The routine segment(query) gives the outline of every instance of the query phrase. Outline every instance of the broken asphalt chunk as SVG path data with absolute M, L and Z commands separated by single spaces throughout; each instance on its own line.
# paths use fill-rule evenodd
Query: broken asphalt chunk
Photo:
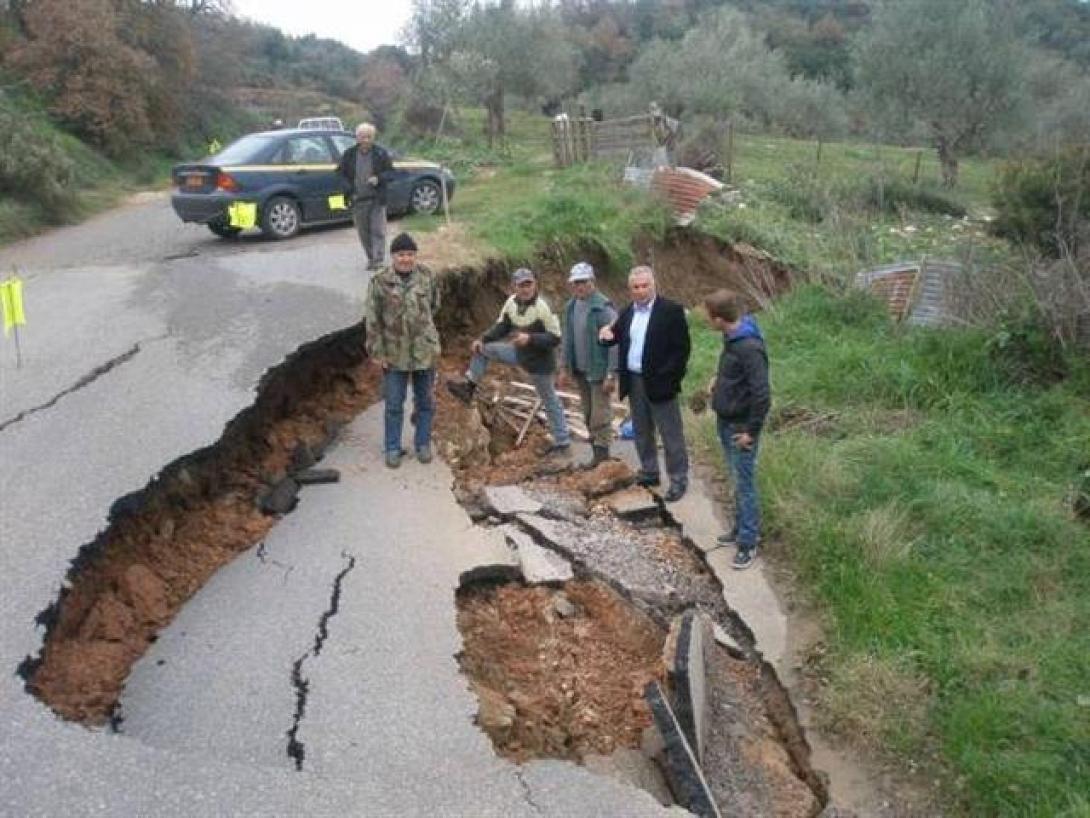
M 714 800 L 700 765 L 681 727 L 658 682 L 652 682 L 645 688 L 645 697 L 650 706 L 654 720 L 665 742 L 666 766 L 666 776 L 671 789 L 678 803 L 701 818 L 721 818 L 721 814 Z
M 286 477 L 275 485 L 266 493 L 261 496 L 258 503 L 259 509 L 265 514 L 286 514 L 291 512 L 297 505 L 300 486 L 298 482 L 290 477 Z
M 519 513 L 538 514 L 542 509 L 542 504 L 532 498 L 518 486 L 486 486 L 483 491 L 486 506 L 502 518 L 509 518 Z
M 662 520 L 659 506 L 650 492 L 641 487 L 632 487 L 607 496 L 605 502 L 615 515 L 622 519 L 635 523 L 658 521 Z
M 536 544 L 530 536 L 510 526 L 504 530 L 509 543 L 515 547 L 523 578 L 529 584 L 562 584 L 574 579 L 574 572 L 570 563 L 557 553 Z
M 339 470 L 330 468 L 321 469 L 309 468 L 301 471 L 295 474 L 294 478 L 299 484 L 304 485 L 332 483 L 340 482 L 340 474 Z

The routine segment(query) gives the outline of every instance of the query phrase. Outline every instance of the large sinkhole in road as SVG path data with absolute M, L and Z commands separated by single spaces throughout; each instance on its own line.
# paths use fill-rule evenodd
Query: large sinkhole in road
M 360 323 L 303 345 L 261 378 L 254 403 L 239 413 L 225 428 L 218 442 L 171 462 L 142 489 L 118 499 L 109 510 L 107 527 L 91 542 L 82 546 L 72 561 L 59 596 L 38 615 L 36 622 L 46 630 L 40 654 L 26 658 L 18 669 L 28 690 L 63 718 L 94 725 L 110 722 L 129 671 L 161 630 L 220 567 L 260 541 L 294 502 L 295 476 L 308 469 L 335 440 L 339 429 L 380 397 L 379 372 L 365 359 L 365 327 Z M 503 299 L 507 273 L 502 264 L 476 269 L 450 270 L 440 278 L 445 308 L 438 325 L 445 344 L 456 344 L 489 321 Z

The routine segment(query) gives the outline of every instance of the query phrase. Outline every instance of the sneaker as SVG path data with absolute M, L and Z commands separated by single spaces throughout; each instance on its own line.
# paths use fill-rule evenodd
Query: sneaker
M 446 381 L 446 386 L 451 395 L 468 406 L 471 403 L 477 387 L 477 385 L 468 379 Z
M 734 569 L 743 570 L 752 566 L 756 559 L 757 555 L 757 546 L 746 547 L 740 546 L 731 565 Z
M 667 502 L 675 502 L 681 499 L 685 494 L 687 489 L 687 485 L 683 483 L 672 483 L 664 494 L 663 499 Z
M 661 481 L 659 475 L 649 473 L 641 472 L 637 474 L 635 482 L 637 486 L 648 488 L 659 486 Z
M 386 453 L 385 458 L 385 464 L 388 468 L 395 469 L 399 467 L 401 463 L 402 453 L 401 451 L 391 451 Z
M 419 462 L 424 464 L 429 463 L 433 460 L 433 453 L 430 445 L 425 445 L 417 448 L 416 451 L 416 457 Z

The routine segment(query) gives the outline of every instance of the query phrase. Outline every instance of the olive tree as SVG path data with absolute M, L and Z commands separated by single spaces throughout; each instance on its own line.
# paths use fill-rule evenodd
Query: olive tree
M 461 0 L 416 0 L 409 38 L 418 45 L 430 76 L 428 84 L 444 88 L 452 95 L 484 106 L 487 114 L 486 130 L 490 144 L 504 135 L 506 128 L 506 98 L 510 93 L 529 98 L 541 97 L 554 98 L 571 92 L 576 80 L 575 49 L 569 42 L 556 14 L 548 7 L 523 9 L 510 0 L 494 3 L 469 5 Z
M 1002 129 L 1018 125 L 1024 114 L 1023 78 L 1027 62 L 1026 49 L 1017 37 L 1014 12 L 1008 3 L 998 0 L 888 0 L 877 8 L 873 24 L 860 46 L 857 83 L 867 97 L 871 111 L 888 132 L 923 124 L 929 133 L 941 164 L 944 182 L 949 187 L 957 184 L 959 156 L 983 146 Z

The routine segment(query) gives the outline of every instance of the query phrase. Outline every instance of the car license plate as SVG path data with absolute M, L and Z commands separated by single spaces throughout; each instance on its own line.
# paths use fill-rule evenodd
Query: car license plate
M 184 187 L 189 188 L 199 188 L 203 186 L 204 178 L 202 174 L 192 174 L 184 177 Z

